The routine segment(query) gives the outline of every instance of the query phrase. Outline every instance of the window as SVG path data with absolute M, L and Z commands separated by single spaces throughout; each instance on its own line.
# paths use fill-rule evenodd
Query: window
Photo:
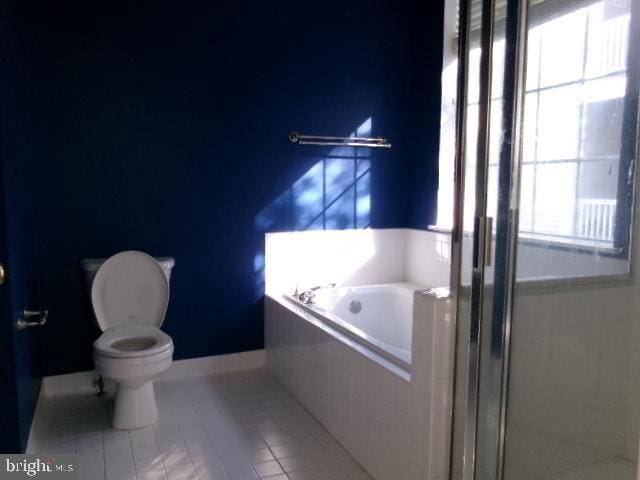
M 604 0 L 550 16 L 548 5 L 538 3 L 531 7 L 533 22 L 529 28 L 520 209 L 520 237 L 600 248 L 613 248 L 616 213 L 619 195 L 618 186 L 624 100 L 626 89 L 626 66 L 630 18 L 628 1 Z M 494 45 L 492 112 L 492 136 L 490 148 L 489 199 L 494 202 L 497 197 L 497 173 L 500 142 L 502 77 L 504 40 L 497 40 Z M 480 49 L 476 48 L 470 51 L 470 71 L 467 149 L 467 182 L 474 182 L 476 145 L 478 88 Z M 442 149 L 440 159 L 441 174 L 438 211 L 438 226 L 448 228 L 452 226 L 453 194 L 450 150 Z M 466 208 L 465 229 L 472 230 L 472 209 Z M 467 184 L 465 202 L 474 202 L 474 189 Z M 545 7 L 546 15 L 542 18 L 534 16 L 536 6 Z M 451 125 L 443 122 L 443 137 L 452 134 Z M 489 215 L 495 215 L 496 204 L 488 204 Z M 443 81 L 450 81 L 451 73 L 445 70 Z M 455 72 L 455 61 L 449 68 Z

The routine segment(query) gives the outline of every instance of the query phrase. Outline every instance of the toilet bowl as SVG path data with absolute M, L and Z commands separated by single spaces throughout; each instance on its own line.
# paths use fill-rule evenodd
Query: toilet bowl
M 153 424 L 159 418 L 152 380 L 171 366 L 174 348 L 171 337 L 160 330 L 169 300 L 169 273 L 174 259 L 164 259 L 164 266 L 151 257 L 141 252 L 128 251 L 117 254 L 102 262 L 91 282 L 91 298 L 96 320 L 103 333 L 93 344 L 93 356 L 96 369 L 104 378 L 112 380 L 117 386 L 114 400 L 113 427 L 117 429 L 137 429 Z

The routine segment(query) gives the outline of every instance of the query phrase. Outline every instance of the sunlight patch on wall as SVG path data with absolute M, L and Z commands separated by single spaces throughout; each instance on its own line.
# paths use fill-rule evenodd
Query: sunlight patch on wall
M 257 215 L 254 220 L 256 230 L 261 232 L 326 230 L 362 229 L 370 226 L 371 196 L 371 149 L 339 146 L 329 151 L 290 186 L 286 189 Z M 264 255 L 259 251 L 254 258 L 254 275 L 257 295 L 261 296 L 264 292 Z M 370 137 L 372 133 L 372 118 L 368 118 L 348 136 Z M 303 160 L 305 153 L 317 154 L 317 147 L 298 147 L 309 151 L 300 150 Z

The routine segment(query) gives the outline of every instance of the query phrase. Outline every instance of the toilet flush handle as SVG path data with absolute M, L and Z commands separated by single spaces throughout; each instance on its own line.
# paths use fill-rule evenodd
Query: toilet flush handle
M 29 328 L 38 326 L 42 326 L 46 324 L 48 315 L 48 310 L 35 311 L 29 310 L 24 310 L 22 315 L 16 323 L 17 330 L 23 330 Z

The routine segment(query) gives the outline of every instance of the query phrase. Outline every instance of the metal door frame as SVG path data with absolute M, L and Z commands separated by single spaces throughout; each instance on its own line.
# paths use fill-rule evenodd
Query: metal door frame
M 488 403 L 498 415 L 497 429 L 490 432 L 489 440 L 495 448 L 495 457 L 491 459 L 489 478 L 502 479 L 506 428 L 506 403 L 511 326 L 515 277 L 519 197 L 519 183 L 522 143 L 522 116 L 526 72 L 527 0 L 509 0 L 507 9 L 503 110 L 503 138 L 500 154 L 499 196 L 496 229 L 496 266 L 494 278 L 492 316 L 483 317 L 486 259 L 491 255 L 493 231 L 487 215 L 487 182 L 489 163 L 489 141 L 491 117 L 491 98 L 495 0 L 482 0 L 479 115 L 477 138 L 476 190 L 471 297 L 471 310 L 468 345 L 467 389 L 464 438 L 462 480 L 480 480 L 476 470 L 477 434 L 478 430 L 480 386 L 481 337 L 483 329 L 490 328 L 491 342 L 486 393 Z M 459 7 L 459 29 L 456 128 L 454 227 L 452 233 L 452 267 L 451 286 L 460 306 L 465 170 L 469 36 L 472 0 L 461 0 Z

